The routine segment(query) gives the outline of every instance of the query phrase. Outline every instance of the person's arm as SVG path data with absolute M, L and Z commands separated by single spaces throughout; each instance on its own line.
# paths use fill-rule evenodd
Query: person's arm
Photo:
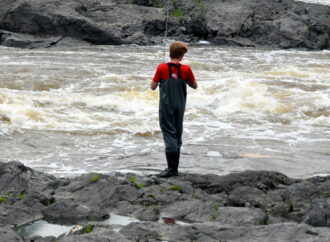
M 158 66 L 156 70 L 155 74 L 150 84 L 150 88 L 153 90 L 155 90 L 157 88 L 158 84 L 161 80 L 162 78 L 161 74 L 162 72 L 161 65 L 158 65 Z
M 153 91 L 154 90 L 157 88 L 158 84 L 158 82 L 151 81 L 150 87 Z
M 190 67 L 188 67 L 187 76 L 187 83 L 191 88 L 196 89 L 197 89 L 198 85 L 197 86 L 197 81 L 196 81 L 193 73 Z

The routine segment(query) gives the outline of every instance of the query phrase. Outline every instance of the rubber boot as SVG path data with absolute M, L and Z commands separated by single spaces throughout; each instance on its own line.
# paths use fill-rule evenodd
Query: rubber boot
M 166 178 L 174 176 L 178 176 L 178 170 L 177 172 L 178 164 L 178 152 L 166 152 L 166 158 L 168 166 L 169 167 L 159 174 L 159 177 L 164 178 Z
M 173 160 L 172 169 L 174 172 L 178 172 L 179 161 L 180 159 L 180 152 L 175 152 L 175 155 Z

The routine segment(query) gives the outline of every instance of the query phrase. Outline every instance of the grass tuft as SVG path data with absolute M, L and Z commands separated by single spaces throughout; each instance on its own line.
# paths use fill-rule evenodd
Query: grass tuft
M 137 186 L 136 184 L 137 188 L 141 189 L 144 188 L 145 188 L 145 184 L 137 184 Z
M 21 192 L 17 194 L 17 197 L 21 200 L 25 198 L 26 196 L 27 195 L 23 193 L 25 192 Z
M 136 177 L 132 176 L 128 176 L 128 180 L 129 178 L 130 182 L 134 183 L 138 182 L 137 181 Z
M 199 7 L 203 12 L 205 9 L 205 5 L 203 1 L 201 0 L 194 0 L 194 2 L 198 8 Z
M 90 224 L 87 224 L 85 231 L 85 233 L 89 233 L 92 232 L 94 225 Z
M 181 9 L 177 8 L 179 9 L 175 9 L 171 14 L 173 17 L 182 18 L 184 15 Z
M 171 186 L 170 190 L 176 191 L 180 191 L 180 186 L 176 185 L 172 185 L 174 186 Z
M 0 196 L 0 203 L 5 202 L 8 198 L 8 196 Z
M 99 174 L 93 174 L 90 178 L 90 182 L 93 183 L 98 182 L 101 177 L 101 175 Z

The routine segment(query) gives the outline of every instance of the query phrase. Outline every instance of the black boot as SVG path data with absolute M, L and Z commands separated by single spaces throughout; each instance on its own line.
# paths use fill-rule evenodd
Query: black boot
M 169 167 L 159 174 L 159 177 L 165 178 L 174 176 L 178 176 L 178 170 L 177 172 L 178 164 L 178 152 L 166 152 L 166 158 L 168 166 Z
M 179 152 L 175 152 L 174 158 L 173 161 L 172 168 L 174 172 L 178 172 L 178 169 L 180 157 L 180 150 Z

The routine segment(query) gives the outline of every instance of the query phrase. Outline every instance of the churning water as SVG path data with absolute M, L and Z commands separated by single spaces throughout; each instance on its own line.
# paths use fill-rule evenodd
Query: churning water
M 314 3 L 326 5 L 330 5 L 330 0 L 297 0 L 295 1 L 300 1 L 310 3 Z
M 164 147 L 158 121 L 158 91 L 151 91 L 148 86 L 157 66 L 163 59 L 162 46 L 143 47 L 137 46 L 98 46 L 83 48 L 26 50 L 0 47 L 0 161 L 18 160 L 31 167 L 57 175 L 72 175 L 91 171 L 102 172 L 135 170 L 149 174 L 165 167 Z M 184 127 L 182 158 L 180 166 L 181 171 L 222 174 L 250 169 L 276 170 L 293 177 L 302 177 L 330 173 L 330 51 L 276 50 L 260 50 L 245 48 L 223 48 L 204 45 L 192 46 L 183 63 L 191 65 L 200 86 L 196 91 L 189 88 Z

